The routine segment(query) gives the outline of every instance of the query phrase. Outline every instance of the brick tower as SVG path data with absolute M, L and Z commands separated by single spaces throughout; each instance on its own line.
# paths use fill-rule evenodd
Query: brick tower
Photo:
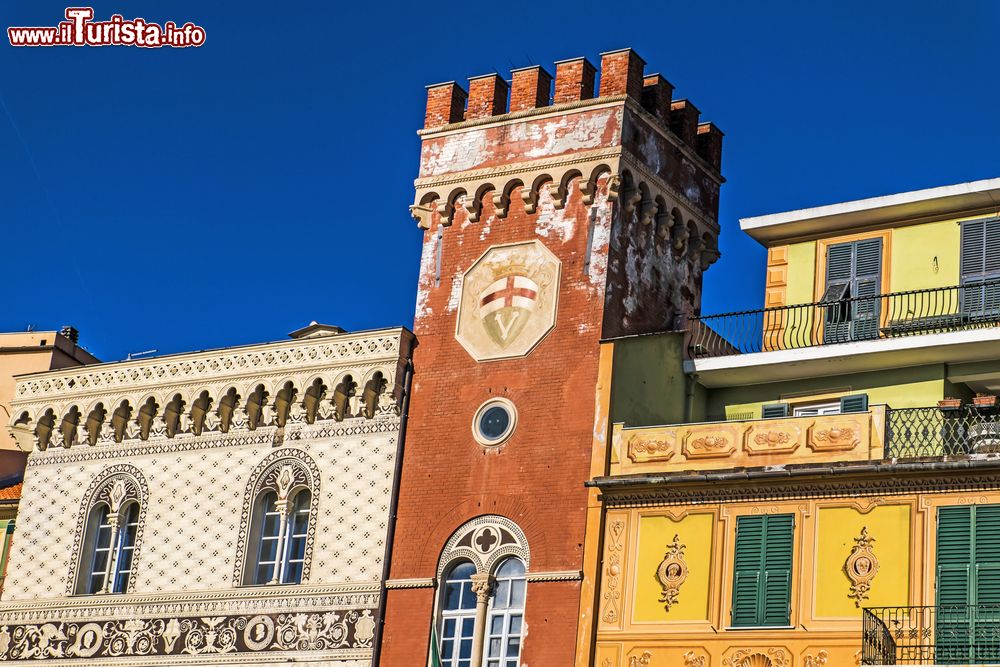
M 555 80 L 539 66 L 514 70 L 510 84 L 496 73 L 470 79 L 469 92 L 453 82 L 430 86 L 413 214 L 424 234 L 414 328 L 419 340 L 391 563 L 380 664 L 390 667 L 424 666 L 436 650 L 446 667 L 516 664 L 507 660 L 492 661 L 498 650 L 526 665 L 561 667 L 573 664 L 585 571 L 585 536 L 591 446 L 604 432 L 595 404 L 601 339 L 682 327 L 686 317 L 699 310 L 702 272 L 716 259 L 722 134 L 712 123 L 699 123 L 699 112 L 689 101 L 672 101 L 672 85 L 659 75 L 644 75 L 644 60 L 629 49 L 602 54 L 598 95 L 594 94 L 598 71 L 584 57 L 556 63 Z

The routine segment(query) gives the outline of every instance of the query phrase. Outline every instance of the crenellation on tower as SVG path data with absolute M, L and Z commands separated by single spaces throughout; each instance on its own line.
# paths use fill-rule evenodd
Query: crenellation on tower
M 695 105 L 688 100 L 683 99 L 671 102 L 670 108 L 669 123 L 670 130 L 689 146 L 696 147 L 700 112 Z
M 553 99 L 555 105 L 590 99 L 594 97 L 594 88 L 596 77 L 596 67 L 585 58 L 581 57 L 556 62 L 556 78 Z
M 552 76 L 540 66 L 536 65 L 512 70 L 512 79 L 510 103 L 510 113 L 549 106 L 550 102 L 550 92 L 552 84 Z
M 644 83 L 643 76 L 645 61 L 629 48 L 601 53 L 600 87 L 599 92 L 600 97 L 609 97 L 621 95 L 626 95 L 641 101 Z
M 659 74 L 651 74 L 644 77 L 641 101 L 643 108 L 655 116 L 660 120 L 666 122 L 669 118 L 671 104 L 674 87 L 669 81 Z
M 464 117 L 464 112 L 468 93 L 455 82 L 452 81 L 426 86 L 428 96 L 425 119 L 425 127 L 437 127 L 461 121 Z
M 507 113 L 508 84 L 497 72 L 470 78 L 468 103 L 464 116 L 465 121 L 502 115 Z

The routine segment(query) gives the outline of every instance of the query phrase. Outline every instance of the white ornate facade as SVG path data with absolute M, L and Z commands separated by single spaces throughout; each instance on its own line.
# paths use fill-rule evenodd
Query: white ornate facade
M 0 660 L 54 660 L 62 664 L 284 664 L 290 661 L 332 665 L 371 664 L 382 588 L 383 571 L 413 338 L 404 328 L 357 333 L 332 333 L 313 326 L 312 335 L 285 342 L 86 367 L 26 376 L 17 384 L 11 430 L 25 448 L 31 447 L 13 550 L 0 608 Z

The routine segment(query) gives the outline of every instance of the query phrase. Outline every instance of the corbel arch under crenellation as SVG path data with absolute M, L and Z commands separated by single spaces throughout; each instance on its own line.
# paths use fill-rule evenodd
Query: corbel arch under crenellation
M 593 204 L 598 181 L 603 175 L 616 173 L 616 160 L 599 160 L 593 162 L 556 164 L 528 172 L 521 170 L 509 173 L 504 179 L 489 174 L 482 178 L 472 178 L 431 187 L 422 188 L 419 184 L 415 203 L 410 206 L 411 213 L 421 229 L 430 229 L 435 222 L 447 226 L 453 223 L 456 206 L 460 205 L 467 213 L 467 220 L 474 223 L 480 221 L 484 198 L 491 196 L 494 214 L 500 219 L 506 218 L 509 214 L 514 191 L 520 187 L 520 203 L 527 214 L 537 213 L 541 189 L 546 188 L 551 196 L 556 209 L 563 209 L 569 200 L 572 184 L 576 183 L 583 196 L 583 203 L 588 206 Z
M 244 382 L 228 382 L 206 387 L 186 386 L 126 395 L 102 394 L 85 402 L 72 400 L 17 408 L 7 425 L 24 451 L 44 451 L 50 447 L 113 446 L 136 440 L 172 439 L 187 435 L 200 437 L 265 427 L 283 428 L 330 419 L 339 421 L 356 418 L 372 419 L 387 414 L 398 414 L 403 395 L 396 365 L 374 363 L 300 377 L 266 377 Z

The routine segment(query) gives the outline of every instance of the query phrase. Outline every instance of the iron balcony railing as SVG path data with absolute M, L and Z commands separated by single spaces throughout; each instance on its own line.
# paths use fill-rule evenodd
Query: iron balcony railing
M 862 620 L 862 665 L 1000 665 L 1000 604 L 980 604 L 976 605 L 953 605 L 864 608 Z
M 961 407 L 947 409 L 938 407 L 891 409 L 887 411 L 885 454 L 889 459 L 926 457 L 957 456 L 1000 452 L 1000 413 L 994 409 L 984 409 L 966 405 Z
M 947 287 L 909 291 L 722 314 L 692 318 L 690 352 L 692 358 L 700 358 L 792 349 L 859 341 L 997 326 L 1000 322 L 1000 279 Z

